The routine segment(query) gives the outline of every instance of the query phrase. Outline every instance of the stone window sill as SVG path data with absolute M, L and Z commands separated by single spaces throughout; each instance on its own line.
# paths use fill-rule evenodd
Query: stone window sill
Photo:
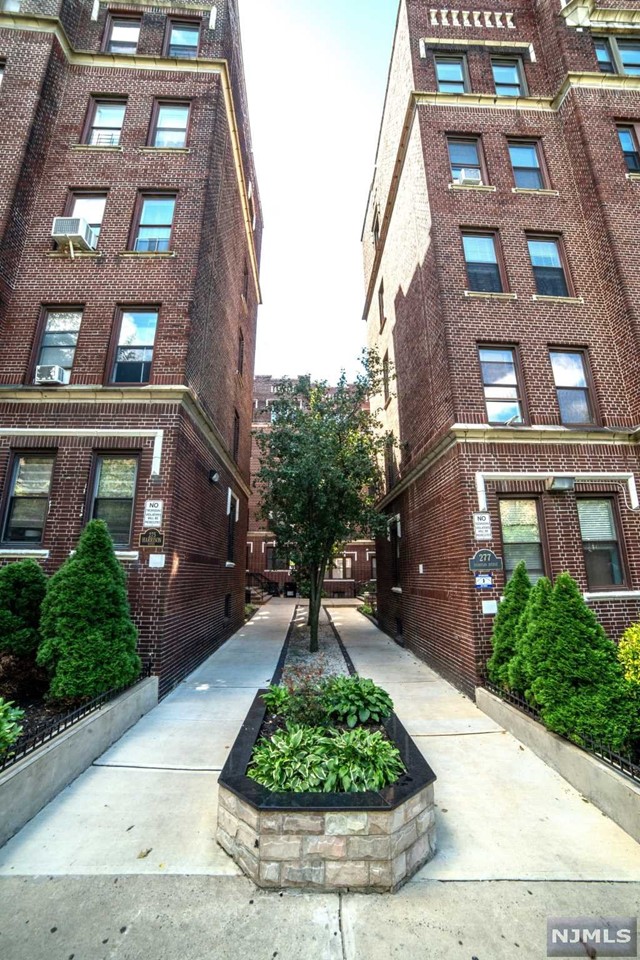
M 225 567 L 231 569 L 235 568 L 236 564 L 234 562 L 230 562 L 229 561 L 225 562 Z
M 123 251 L 118 254 L 119 257 L 126 258 L 157 259 L 168 259 L 177 257 L 175 251 L 158 252 L 148 251 Z
M 640 598 L 640 590 L 621 590 L 589 592 L 583 594 L 585 601 L 606 600 L 632 600 Z
M 74 259 L 99 259 L 105 255 L 99 251 L 90 251 L 78 249 L 74 246 L 73 257 L 71 256 L 70 252 L 62 250 L 48 251 L 46 254 L 47 257 L 71 260 Z
M 143 147 L 139 147 L 139 152 L 155 154 L 157 153 L 170 154 L 180 154 L 185 155 L 191 152 L 190 148 L 166 147 L 145 146 Z
M 560 195 L 558 190 L 542 188 L 524 188 L 512 187 L 512 193 L 522 195 L 531 195 L 550 196 L 559 197 Z
M 494 292 L 469 290 L 465 289 L 464 294 L 465 297 L 476 298 L 483 298 L 499 300 L 517 300 L 517 294 L 510 292 Z
M 72 150 L 87 152 L 110 153 L 122 153 L 124 149 L 122 145 L 108 145 L 76 144 L 72 144 L 71 147 Z
M 640 182 L 640 172 L 629 172 L 626 174 L 626 178 L 630 181 Z
M 9 558 L 27 558 L 48 559 L 50 554 L 49 549 L 21 548 L 0 548 L 0 558 L 4 559 Z
M 116 550 L 114 552 L 116 557 L 121 560 L 131 561 L 135 561 L 139 560 L 139 552 L 137 551 Z
M 469 190 L 479 192 L 496 192 L 496 186 L 480 184 L 466 184 L 448 183 L 448 190 Z
M 392 587 L 391 590 L 392 593 L 401 595 L 403 591 L 401 587 Z
M 536 295 L 532 295 L 532 300 L 541 302 L 556 303 L 574 305 L 579 305 L 584 304 L 584 298 L 580 297 L 571 297 L 551 296 L 534 294 Z

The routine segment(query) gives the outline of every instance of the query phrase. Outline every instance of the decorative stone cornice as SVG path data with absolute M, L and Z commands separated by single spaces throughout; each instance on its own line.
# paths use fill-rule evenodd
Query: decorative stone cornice
M 430 25 L 435 26 L 458 28 L 515 29 L 514 12 L 492 11 L 473 11 L 454 9 L 429 9 Z
M 258 260 L 253 229 L 253 213 L 250 201 L 249 182 L 244 170 L 237 117 L 231 84 L 228 62 L 224 59 L 207 59 L 203 58 L 187 59 L 141 55 L 119 55 L 108 53 L 96 53 L 74 50 L 59 19 L 55 17 L 25 15 L 16 13 L 0 13 L 0 28 L 54 34 L 68 62 L 75 66 L 200 74 L 214 74 L 220 76 L 229 127 L 234 163 L 243 212 L 243 216 L 257 300 L 261 303 Z
M 568 26 L 583 28 L 603 30 L 640 30 L 640 11 L 638 7 L 622 9 L 610 8 L 601 8 L 596 5 L 596 0 L 571 0 L 563 6 L 561 13 Z

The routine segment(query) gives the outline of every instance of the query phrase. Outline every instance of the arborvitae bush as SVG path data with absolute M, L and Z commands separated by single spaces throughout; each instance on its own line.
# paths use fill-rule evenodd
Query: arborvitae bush
M 48 669 L 51 675 L 50 698 L 90 698 L 110 689 L 123 687 L 134 680 L 140 671 L 140 660 L 136 653 L 137 630 L 130 617 L 124 569 L 114 554 L 113 545 L 106 526 L 103 521 L 90 521 L 80 538 L 75 554 L 69 558 L 51 579 L 43 605 L 41 624 L 42 643 L 38 652 L 38 663 Z
M 591 737 L 619 750 L 627 749 L 637 727 L 637 702 L 631 698 L 617 658 L 615 645 L 608 637 L 583 598 L 576 583 L 567 572 L 557 577 L 549 606 L 545 629 L 539 633 L 531 658 L 532 681 L 530 691 L 531 700 L 537 707 L 546 726 L 579 742 L 583 736 Z
M 509 686 L 508 665 L 514 654 L 519 622 L 526 606 L 531 587 L 530 579 L 527 573 L 525 564 L 522 560 L 516 567 L 504 590 L 504 597 L 500 604 L 495 618 L 492 636 L 493 653 L 487 663 L 488 678 L 497 685 L 504 687 Z
M 537 647 L 545 635 L 552 591 L 552 584 L 548 578 L 542 576 L 531 589 L 524 612 L 519 620 L 513 658 L 509 662 L 507 669 L 508 679 L 510 688 L 522 694 L 526 694 L 535 675 L 534 668 Z
M 0 652 L 7 653 L 26 658 L 35 658 L 40 640 L 39 625 L 42 603 L 46 593 L 47 579 L 40 565 L 34 559 L 25 559 L 10 563 L 0 569 Z

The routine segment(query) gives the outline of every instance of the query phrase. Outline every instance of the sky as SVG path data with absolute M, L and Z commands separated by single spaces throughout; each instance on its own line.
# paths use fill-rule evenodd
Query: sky
M 240 16 L 253 145 L 264 220 L 261 277 L 263 304 L 259 309 L 256 373 L 278 376 L 306 373 L 335 383 L 343 367 L 351 377 L 358 367 L 358 357 L 365 343 L 364 287 L 360 238 L 372 176 L 397 10 L 398 0 L 239 0 Z

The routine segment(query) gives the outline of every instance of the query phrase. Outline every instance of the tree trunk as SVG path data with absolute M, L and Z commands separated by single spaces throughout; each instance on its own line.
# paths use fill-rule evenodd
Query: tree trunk
M 318 639 L 319 618 L 322 596 L 322 590 L 325 568 L 322 564 L 320 567 L 311 569 L 311 580 L 309 610 L 310 642 L 310 652 L 315 653 L 319 650 Z

